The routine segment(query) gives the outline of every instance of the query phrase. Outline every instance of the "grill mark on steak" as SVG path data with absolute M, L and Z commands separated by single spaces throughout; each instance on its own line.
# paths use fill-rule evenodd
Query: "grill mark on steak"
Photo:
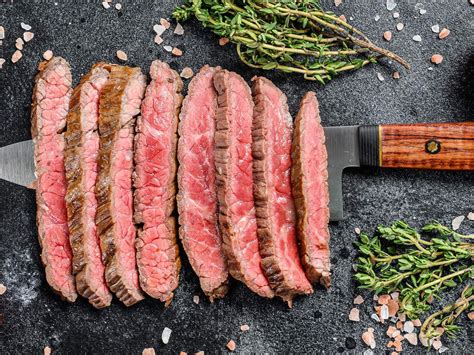
M 65 126 L 71 92 L 72 79 L 69 64 L 61 57 L 54 57 L 49 61 L 40 63 L 33 93 L 31 118 L 32 122 L 32 132 L 37 180 L 36 196 L 37 208 L 37 221 L 39 242 L 42 250 L 41 259 L 44 265 L 47 282 L 60 296 L 70 302 L 74 302 L 77 297 L 74 278 L 72 272 L 72 254 L 69 242 L 69 235 L 65 200 L 66 188 L 66 180 L 64 168 L 64 137 L 62 132 Z
M 328 205 L 329 201 L 327 159 L 324 131 L 321 122 L 317 98 L 314 92 L 307 92 L 300 103 L 300 109 L 295 122 L 295 129 L 292 150 L 292 157 L 293 163 L 291 175 L 293 196 L 295 201 L 297 214 L 297 235 L 299 240 L 300 254 L 303 266 L 308 278 L 312 283 L 319 282 L 328 287 L 330 286 L 330 272 L 329 231 L 328 227 L 329 219 L 329 210 Z
M 137 120 L 137 134 L 135 138 L 135 164 L 134 183 L 135 191 L 134 198 L 135 210 L 134 215 L 135 223 L 143 225 L 139 229 L 136 244 L 140 286 L 147 294 L 169 304 L 173 297 L 173 291 L 178 287 L 179 273 L 181 265 L 176 237 L 176 220 L 172 215 L 175 205 L 177 164 L 176 159 L 178 117 L 182 99 L 181 91 L 183 84 L 178 74 L 165 63 L 157 60 L 151 64 L 150 73 L 152 80 L 148 86 L 141 108 L 141 115 Z
M 109 73 L 107 65 L 103 63 L 97 63 L 81 81 L 72 94 L 69 111 L 67 118 L 67 129 L 65 133 L 66 146 L 65 153 L 65 165 L 67 184 L 66 202 L 68 215 L 68 223 L 70 234 L 69 238 L 73 254 L 73 274 L 75 274 L 77 292 L 88 300 L 95 308 L 103 308 L 110 305 L 112 298 L 106 283 L 104 274 L 105 268 L 101 260 L 101 253 L 95 220 L 97 201 L 95 194 L 95 186 L 97 175 L 97 162 L 99 146 L 99 136 L 97 130 L 97 124 L 99 112 L 99 99 L 101 91 L 108 79 Z
M 255 105 L 252 132 L 253 143 L 252 150 L 254 161 L 253 168 L 254 190 L 259 242 L 263 268 L 270 283 L 276 295 L 287 301 L 290 307 L 295 295 L 312 293 L 312 288 L 304 273 L 299 258 L 295 230 L 295 213 L 294 204 L 291 193 L 290 173 L 291 167 L 291 142 L 293 126 L 285 95 L 268 79 L 261 77 L 255 77 L 252 89 Z
M 141 72 L 139 68 L 111 65 L 109 78 L 100 95 L 99 114 L 99 131 L 100 137 L 99 160 L 99 172 L 96 184 L 96 195 L 98 203 L 96 222 L 100 238 L 103 261 L 106 267 L 105 276 L 109 288 L 126 306 L 130 306 L 143 299 L 143 295 L 139 287 L 138 274 L 136 267 L 135 249 L 134 245 L 136 234 L 133 218 L 132 174 L 133 166 L 133 142 L 135 118 L 138 115 L 146 84 L 145 76 Z
M 257 234 L 257 227 L 253 194 L 252 159 L 252 136 L 253 102 L 250 89 L 242 77 L 235 73 L 224 70 L 218 70 L 214 76 L 214 85 L 218 94 L 218 107 L 216 115 L 215 154 L 215 162 L 217 173 L 217 192 L 219 204 L 219 224 L 223 240 L 222 248 L 227 261 L 229 272 L 234 278 L 244 283 L 254 292 L 264 297 L 273 297 L 273 293 L 262 269 Z
M 217 205 L 214 157 L 214 146 L 215 118 L 217 106 L 217 97 L 213 84 L 213 77 L 216 69 L 205 65 L 190 83 L 187 96 L 183 102 L 178 129 L 179 134 L 178 149 L 178 188 L 177 202 L 179 214 L 179 234 L 192 267 L 199 277 L 201 286 L 204 292 L 211 300 L 224 297 L 228 290 L 228 273 L 226 263 L 221 248 L 222 241 L 218 228 L 217 214 L 218 210 Z

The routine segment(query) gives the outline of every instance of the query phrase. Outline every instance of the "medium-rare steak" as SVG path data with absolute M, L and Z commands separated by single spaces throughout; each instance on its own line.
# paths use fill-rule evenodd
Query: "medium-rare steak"
M 192 267 L 199 277 L 201 286 L 204 292 L 211 300 L 224 297 L 228 290 L 228 273 L 226 263 L 221 248 L 222 241 L 218 228 L 217 212 L 216 176 L 214 161 L 214 146 L 215 118 L 217 107 L 217 95 L 213 85 L 213 77 L 216 69 L 206 66 L 192 79 L 180 114 L 178 152 L 179 167 L 178 172 L 178 184 L 179 190 L 177 198 L 180 225 L 179 234 Z
M 135 209 L 134 213 L 135 223 L 140 224 L 136 244 L 140 286 L 147 294 L 164 302 L 170 302 L 178 285 L 180 266 L 179 250 L 176 239 L 177 228 L 175 219 L 172 215 L 175 205 L 177 165 L 176 161 L 178 117 L 182 99 L 181 92 L 183 85 L 179 75 L 166 64 L 158 60 L 151 63 L 150 72 L 152 80 L 147 88 L 141 108 L 141 115 L 137 120 L 137 134 L 135 140 L 135 167 L 134 180 L 135 192 L 134 199 Z
M 312 282 L 319 282 L 329 288 L 330 282 L 329 228 L 328 230 L 329 216 L 328 205 L 329 201 L 327 159 L 324 131 L 320 123 L 319 106 L 315 93 L 309 91 L 301 101 L 300 109 L 295 122 L 295 128 L 292 149 L 292 159 L 293 163 L 291 175 L 293 196 L 295 201 L 297 214 L 297 234 L 299 242 L 301 260 L 308 279 Z
M 65 198 L 66 190 L 66 180 L 64 168 L 64 137 L 62 132 L 65 127 L 71 93 L 72 79 L 69 64 L 62 57 L 54 57 L 49 61 L 40 63 L 32 98 L 32 132 L 37 179 L 36 199 L 37 205 L 37 221 L 39 241 L 42 249 L 41 258 L 45 268 L 47 281 L 53 289 L 68 301 L 73 302 L 77 297 L 74 278 L 72 272 L 72 254 L 69 239 Z
M 263 268 L 270 283 L 276 295 L 280 297 L 291 305 L 293 297 L 298 294 L 308 294 L 312 292 L 312 287 L 305 275 L 300 262 L 295 232 L 295 210 L 291 192 L 290 174 L 291 168 L 291 146 L 293 126 L 292 119 L 289 113 L 285 95 L 268 79 L 261 77 L 256 77 L 252 88 L 255 105 L 252 132 L 253 143 L 252 150 L 254 160 L 253 167 L 254 189 L 259 242 Z
M 106 267 L 105 276 L 108 286 L 126 306 L 130 306 L 144 298 L 139 286 L 138 273 L 136 268 L 135 243 L 136 232 L 133 220 L 132 172 L 133 168 L 133 145 L 135 117 L 138 115 L 146 84 L 145 77 L 138 68 L 112 65 L 109 78 L 102 90 L 100 97 L 99 114 L 99 133 L 100 137 L 99 160 L 99 171 L 96 186 L 96 195 L 98 203 L 96 222 L 101 243 L 102 256 Z
M 84 297 L 88 298 L 90 303 L 97 308 L 103 308 L 110 305 L 112 297 L 105 280 L 104 272 L 105 268 L 101 260 L 100 244 L 95 223 L 97 204 L 95 193 L 95 186 L 97 175 L 99 143 L 99 136 L 97 130 L 97 125 L 99 113 L 99 97 L 109 75 L 109 69 L 106 64 L 100 63 L 93 67 L 74 90 L 72 94 L 69 111 L 67 118 L 67 129 L 65 133 L 66 146 L 65 153 L 65 165 L 67 184 L 66 202 L 68 215 L 69 237 L 73 253 L 73 272 L 76 278 L 76 285 L 78 293 Z
M 250 89 L 242 77 L 235 73 L 224 70 L 218 70 L 214 76 L 214 85 L 218 93 L 218 107 L 216 117 L 215 150 L 215 162 L 217 173 L 217 192 L 219 204 L 219 223 L 223 241 L 223 250 L 227 261 L 229 272 L 232 276 L 246 284 L 251 290 L 264 297 L 273 297 L 273 293 L 262 269 L 257 234 L 257 227 L 253 194 L 252 157 L 252 139 L 253 101 Z

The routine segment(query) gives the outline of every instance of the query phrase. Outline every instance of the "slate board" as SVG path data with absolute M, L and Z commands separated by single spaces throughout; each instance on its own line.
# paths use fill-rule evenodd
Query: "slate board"
M 204 298 L 185 255 L 180 285 L 172 304 L 166 310 L 159 302 L 149 299 L 129 309 L 114 301 L 110 309 L 95 311 L 82 298 L 72 305 L 61 301 L 47 287 L 40 262 L 35 223 L 35 199 L 32 191 L 0 181 L 0 281 L 9 289 L 0 299 L 0 354 L 39 353 L 47 344 L 57 353 L 140 354 L 143 348 L 152 347 L 162 353 L 195 352 L 201 350 L 211 354 L 226 351 L 225 344 L 231 339 L 235 339 L 239 352 L 363 352 L 365 348 L 359 339 L 364 327 L 372 326 L 376 328 L 377 353 L 384 353 L 387 340 L 383 329 L 369 320 L 370 310 L 366 305 L 361 307 L 362 323 L 352 323 L 347 318 L 354 297 L 359 293 L 351 280 L 353 259 L 357 255 L 351 244 L 356 239 L 355 226 L 372 232 L 377 223 L 388 223 L 401 217 L 416 226 L 434 218 L 448 224 L 456 215 L 465 214 L 474 209 L 473 173 L 404 171 L 385 171 L 373 169 L 347 171 L 343 178 L 346 220 L 330 226 L 334 286 L 328 291 L 316 287 L 314 295 L 297 299 L 292 310 L 279 300 L 261 299 L 236 282 L 232 283 L 230 293 L 224 300 L 211 304 Z M 168 17 L 178 1 L 123 1 L 123 11 L 102 8 L 99 1 L 31 1 L 1 0 L 0 5 L 0 24 L 6 28 L 6 38 L 0 48 L 1 56 L 8 59 L 0 73 L 0 146 L 30 138 L 29 108 L 34 74 L 42 53 L 48 49 L 70 61 L 75 82 L 98 60 L 116 62 L 115 53 L 120 48 L 128 53 L 129 65 L 138 65 L 146 72 L 153 59 L 167 60 L 176 70 L 190 65 L 195 71 L 205 64 L 219 65 L 238 72 L 248 79 L 256 74 L 269 76 L 288 96 L 291 112 L 295 113 L 300 97 L 308 90 L 318 91 L 324 125 L 347 125 L 404 122 L 432 122 L 473 120 L 474 49 L 473 10 L 467 0 L 424 1 L 427 12 L 423 17 L 416 12 L 414 1 L 399 1 L 400 20 L 394 19 L 382 0 L 348 1 L 335 10 L 338 15 L 342 13 L 376 42 L 396 51 L 411 62 L 413 68 L 409 73 L 394 65 L 373 66 L 343 76 L 324 87 L 295 76 L 249 70 L 237 61 L 232 46 L 220 47 L 216 37 L 193 22 L 184 24 L 185 36 L 164 35 L 165 41 L 184 50 L 183 57 L 176 59 L 153 43 L 152 27 L 163 17 Z M 472 328 L 463 316 L 459 340 L 445 342 L 453 354 L 468 353 L 473 346 Z M 21 21 L 33 26 L 34 39 L 25 45 L 23 58 L 14 66 L 10 61 L 16 38 L 22 36 Z M 429 27 L 436 23 L 451 30 L 450 38 L 439 41 Z M 431 71 L 430 56 L 435 53 L 443 54 L 445 62 Z M 173 330 L 168 346 L 161 343 L 161 333 L 165 326 Z M 357 343 L 355 351 L 345 348 L 345 337 L 354 337 Z M 391 43 L 383 43 L 382 32 L 389 29 L 395 34 Z M 394 69 L 400 70 L 402 78 L 397 82 L 389 78 Z M 241 324 L 250 324 L 250 331 L 243 333 L 238 329 Z M 417 33 L 423 37 L 422 43 L 416 43 L 410 39 Z M 406 24 L 401 33 L 394 28 L 398 21 Z M 200 305 L 193 304 L 193 294 L 202 296 Z M 472 232 L 473 224 L 465 221 L 464 230 Z M 326 8 L 334 8 L 332 0 L 325 0 Z M 382 73 L 386 80 L 380 83 L 376 72 Z M 407 353 L 421 350 L 407 346 Z M 373 21 L 376 14 L 382 18 L 377 22 Z

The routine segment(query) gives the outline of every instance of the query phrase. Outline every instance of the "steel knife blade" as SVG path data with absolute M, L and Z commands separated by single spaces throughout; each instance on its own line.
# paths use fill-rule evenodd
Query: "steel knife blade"
M 28 140 L 1 147 L 0 148 L 0 178 L 7 181 L 27 187 L 31 187 L 31 185 L 35 179 L 35 172 L 34 159 L 33 144 L 32 140 Z

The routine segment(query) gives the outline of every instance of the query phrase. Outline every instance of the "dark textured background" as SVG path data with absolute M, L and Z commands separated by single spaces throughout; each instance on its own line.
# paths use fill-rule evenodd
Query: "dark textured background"
M 35 204 L 33 191 L 0 181 L 0 282 L 8 287 L 7 293 L 0 297 L 0 313 L 4 313 L 0 333 L 0 353 L 39 353 L 47 344 L 59 353 L 117 353 L 138 354 L 147 346 L 168 353 L 205 351 L 214 353 L 224 351 L 228 339 L 235 339 L 239 351 L 272 352 L 319 352 L 334 353 L 344 350 L 345 337 L 352 336 L 357 340 L 357 353 L 364 351 L 359 335 L 366 326 L 374 326 L 377 334 L 377 353 L 384 353 L 387 340 L 382 327 L 375 326 L 366 307 L 362 307 L 362 323 L 352 323 L 346 318 L 357 293 L 351 278 L 355 252 L 351 244 L 356 238 L 353 228 L 358 227 L 372 231 L 376 224 L 403 218 L 417 226 L 433 218 L 448 223 L 456 216 L 474 210 L 473 173 L 363 170 L 348 171 L 344 177 L 346 221 L 331 226 L 332 240 L 333 285 L 329 292 L 317 287 L 313 296 L 297 299 L 291 311 L 279 300 L 260 299 L 235 281 L 225 300 L 210 304 L 204 298 L 185 256 L 180 286 L 170 307 L 166 309 L 157 301 L 149 299 L 129 309 L 115 301 L 109 309 L 96 311 L 81 298 L 74 304 L 63 303 L 47 287 L 39 258 L 39 248 L 35 227 Z M 385 1 L 347 1 L 335 11 L 343 14 L 377 42 L 399 53 L 411 62 L 413 69 L 409 72 L 401 70 L 402 80 L 394 81 L 389 76 L 396 66 L 371 66 L 357 72 L 348 74 L 323 87 L 297 77 L 265 72 L 288 96 L 292 112 L 296 111 L 298 101 L 306 90 L 317 90 L 321 103 L 323 124 L 328 125 L 348 125 L 369 123 L 454 121 L 473 120 L 474 9 L 467 0 L 423 1 L 428 12 L 421 17 L 415 9 L 415 1 L 399 1 L 400 20 L 395 20 L 385 7 Z M 153 42 L 152 26 L 169 15 L 178 1 L 123 1 L 123 11 L 105 10 L 98 1 L 32 1 L 0 0 L 0 24 L 6 28 L 6 37 L 0 50 L 7 62 L 0 72 L 0 146 L 30 138 L 29 108 L 34 74 L 42 54 L 47 48 L 66 58 L 71 64 L 75 82 L 98 60 L 116 62 L 115 53 L 120 48 L 128 53 L 130 65 L 138 65 L 146 72 L 151 61 L 157 58 L 167 61 L 177 70 L 190 65 L 195 71 L 205 64 L 219 65 L 238 72 L 248 79 L 259 72 L 249 70 L 236 61 L 232 46 L 219 47 L 215 36 L 193 23 L 185 23 L 185 37 L 165 33 L 165 41 L 183 48 L 184 56 L 176 60 Z M 36 38 L 25 45 L 23 58 L 14 66 L 10 61 L 16 38 L 22 35 L 21 20 L 31 25 Z M 445 342 L 453 354 L 467 353 L 473 347 L 472 330 L 463 316 L 460 340 Z M 429 28 L 436 23 L 451 30 L 450 38 L 439 41 Z M 446 58 L 443 64 L 429 71 L 431 54 L 440 53 Z M 173 331 L 169 345 L 161 344 L 161 332 L 166 325 Z M 394 32 L 392 43 L 382 43 L 382 32 L 388 29 Z M 240 333 L 239 324 L 250 324 L 250 332 Z M 405 29 L 399 33 L 394 27 L 398 21 L 405 23 Z M 410 40 L 416 33 L 424 38 L 420 44 Z M 463 229 L 473 231 L 473 222 L 464 222 Z M 192 300 L 195 293 L 202 297 L 198 306 Z M 383 83 L 376 78 L 379 71 L 387 78 Z M 333 0 L 325 0 L 327 8 L 333 8 Z M 376 13 L 382 16 L 378 23 L 373 20 Z M 413 352 L 422 350 L 407 346 L 407 350 Z

